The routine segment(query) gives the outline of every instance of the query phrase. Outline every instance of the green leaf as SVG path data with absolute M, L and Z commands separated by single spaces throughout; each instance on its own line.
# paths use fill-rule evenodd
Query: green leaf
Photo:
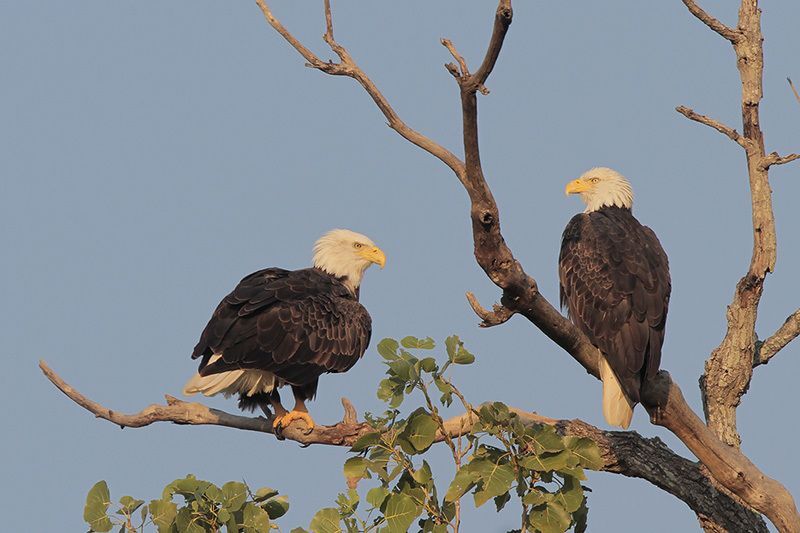
M 512 466 L 508 463 L 503 463 L 495 462 L 487 458 L 474 460 L 470 463 L 472 471 L 476 473 L 479 477 L 479 486 L 474 495 L 475 506 L 480 507 L 488 500 L 501 495 L 510 489 L 514 479 L 514 471 Z
M 142 500 L 135 499 L 130 496 L 122 496 L 120 500 L 121 511 L 125 514 L 130 515 L 137 510 L 140 506 L 144 504 L 144 501 Z
M 153 523 L 158 529 L 158 533 L 169 533 L 172 525 L 175 521 L 177 514 L 177 506 L 174 502 L 167 500 L 151 500 L 149 507 Z
M 260 506 L 268 513 L 270 519 L 276 519 L 284 515 L 288 512 L 290 505 L 287 496 L 277 496 L 268 500 Z
M 340 516 L 338 510 L 334 508 L 323 508 L 316 513 L 310 524 L 310 528 L 313 533 L 342 533 L 342 530 L 340 526 Z
M 244 533 L 264 533 L 269 531 L 270 527 L 270 519 L 268 513 L 263 509 L 257 505 L 250 503 L 246 503 L 243 508 L 243 521 Z
M 102 480 L 96 483 L 90 490 L 87 495 L 84 509 L 83 518 L 89 525 L 91 531 L 100 532 L 107 532 L 111 530 L 113 525 L 110 519 L 107 515 L 107 510 L 111 503 L 109 490 L 106 482 Z
M 200 488 L 201 481 L 196 479 L 194 475 L 190 474 L 183 478 L 177 479 L 166 486 L 162 494 L 162 499 L 167 499 L 171 498 L 173 494 L 178 493 L 185 496 L 194 497 L 194 493 Z
M 422 511 L 422 507 L 417 505 L 411 497 L 401 493 L 391 493 L 387 500 L 384 515 L 387 525 L 382 531 L 389 533 L 406 533 L 413 522 Z
M 358 506 L 360 499 L 357 491 L 353 489 L 349 489 L 347 494 L 340 493 L 337 497 L 336 502 L 339 507 L 338 510 L 341 519 L 352 516 L 355 512 Z
M 424 339 L 419 339 L 415 337 L 411 336 L 407 336 L 400 341 L 403 347 L 410 349 L 420 349 L 429 350 L 434 348 L 435 344 L 432 338 L 428 337 Z
M 247 499 L 248 495 L 247 487 L 244 483 L 232 481 L 229 481 L 223 485 L 222 489 L 223 499 L 222 505 L 231 512 L 239 511 Z
M 380 508 L 383 504 L 389 494 L 389 490 L 382 486 L 378 486 L 380 487 L 375 487 L 369 490 L 366 496 L 366 501 L 374 508 Z
M 377 347 L 378 353 L 385 359 L 389 360 L 393 360 L 398 357 L 397 352 L 399 345 L 397 341 L 393 339 L 389 338 L 385 338 L 380 341 Z
M 574 533 L 583 533 L 587 530 L 588 509 L 585 496 L 578 510 L 573 512 L 572 516 L 574 523 Z
M 446 349 L 449 361 L 456 364 L 464 364 L 464 365 L 473 363 L 475 359 L 474 355 L 464 348 L 463 345 L 459 337 L 454 335 L 449 337 L 445 341 Z
M 502 510 L 511 498 L 510 492 L 506 492 L 494 498 L 494 502 L 496 507 L 496 511 L 499 512 Z
M 179 510 L 175 519 L 175 523 L 178 533 L 206 533 L 204 527 L 198 523 L 197 518 L 190 507 L 184 507 Z
M 437 424 L 429 413 L 423 408 L 418 408 L 409 417 L 406 426 L 399 437 L 410 443 L 413 448 L 412 450 L 404 450 L 408 453 L 423 453 L 432 445 L 438 428 Z
M 534 506 L 534 507 L 543 505 L 553 500 L 553 495 L 545 490 L 537 487 L 533 487 L 530 492 L 525 495 L 522 500 L 524 504 Z
M 564 450 L 554 453 L 549 453 L 545 452 L 538 455 L 527 456 L 519 462 L 523 467 L 538 471 L 557 471 L 568 467 L 569 458 L 572 456 L 570 450 Z
M 529 520 L 532 526 L 541 533 L 562 533 L 568 529 L 571 523 L 571 518 L 569 513 L 558 503 L 551 501 L 542 506 L 535 508 L 529 513 Z
M 458 336 L 453 335 L 446 338 L 445 343 L 448 359 L 452 362 L 455 358 L 457 354 L 458 349 L 462 344 Z
M 438 371 L 438 366 L 435 359 L 431 357 L 426 357 L 421 359 L 418 364 L 421 369 L 426 372 L 430 373 Z
M 565 437 L 564 441 L 567 447 L 574 455 L 580 459 L 580 465 L 591 470 L 600 470 L 604 464 L 600 451 L 596 444 L 591 439 L 584 437 Z
M 456 364 L 467 365 L 472 364 L 475 360 L 475 356 L 471 353 L 461 346 L 452 362 Z
M 547 425 L 540 425 L 533 430 L 531 437 L 533 439 L 534 447 L 536 453 L 549 452 L 557 452 L 565 449 L 565 441 L 556 431 L 554 427 Z
M 352 452 L 360 452 L 364 451 L 370 447 L 374 445 L 379 443 L 381 439 L 381 434 L 378 432 L 368 432 L 357 439 L 357 440 L 353 445 L 350 450 Z
M 432 472 L 430 466 L 424 459 L 421 467 L 413 472 L 412 475 L 413 479 L 419 484 L 424 485 L 432 479 Z
M 352 457 L 346 460 L 343 467 L 343 473 L 346 479 L 360 479 L 368 476 L 367 469 L 369 465 L 369 461 L 363 457 L 358 456 Z
M 412 375 L 412 364 L 410 361 L 403 359 L 398 359 L 386 364 L 389 366 L 389 375 L 396 378 L 404 384 L 410 380 L 414 380 L 416 376 Z
M 220 509 L 217 515 L 217 518 L 219 522 L 226 523 L 230 521 L 233 516 L 227 509 L 223 508 L 221 509 Z
M 279 491 L 268 487 L 262 487 L 257 490 L 253 499 L 254 502 L 258 503 L 278 495 Z
M 584 500 L 584 495 L 582 486 L 576 479 L 571 476 L 565 476 L 564 483 L 560 490 L 554 494 L 554 499 L 558 502 L 565 508 L 567 512 L 572 513 L 578 510 Z
M 460 466 L 446 493 L 444 499 L 445 502 L 455 502 L 475 486 L 478 475 L 471 470 L 471 463 Z

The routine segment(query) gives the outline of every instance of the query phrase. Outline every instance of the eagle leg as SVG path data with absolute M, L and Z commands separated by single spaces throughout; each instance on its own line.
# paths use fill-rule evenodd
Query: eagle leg
M 309 434 L 313 431 L 315 424 L 308 412 L 305 402 L 309 395 L 308 386 L 294 386 L 293 384 L 292 388 L 295 401 L 295 405 L 290 413 L 284 411 L 280 418 L 277 418 L 278 413 L 276 411 L 276 418 L 273 424 L 276 427 L 284 428 L 289 426 L 294 420 L 303 420 L 306 424 L 307 428 L 304 434 Z M 316 387 L 316 383 L 314 383 L 314 390 Z
M 284 418 L 289 412 L 282 406 L 277 388 L 274 388 L 269 397 L 269 404 L 271 405 L 273 414 L 269 412 L 269 410 L 266 405 L 262 405 L 262 409 L 270 416 L 271 414 L 273 428 L 276 437 L 282 440 L 281 430 L 283 426 L 282 422 Z

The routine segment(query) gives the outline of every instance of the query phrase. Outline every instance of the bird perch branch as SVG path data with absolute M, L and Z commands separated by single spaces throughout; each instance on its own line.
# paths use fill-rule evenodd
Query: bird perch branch
M 696 512 L 701 521 L 705 519 L 733 531 L 737 523 L 747 525 L 747 531 L 767 532 L 758 516 L 740 505 L 724 492 L 718 490 L 697 464 L 675 454 L 657 438 L 647 439 L 635 432 L 604 431 L 579 420 L 557 420 L 515 408 L 509 408 L 527 425 L 545 424 L 555 426 L 560 434 L 588 437 L 598 444 L 604 463 L 602 470 L 643 479 L 677 496 Z M 120 426 L 136 428 L 150 425 L 157 422 L 170 422 L 181 425 L 214 425 L 243 430 L 274 434 L 270 420 L 260 417 L 238 416 L 210 408 L 200 403 L 184 402 L 166 394 L 167 405 L 153 404 L 134 414 L 124 414 L 106 407 L 86 397 L 67 383 L 44 362 L 40 361 L 40 369 L 53 384 L 73 401 L 96 416 Z M 331 426 L 318 425 L 309 433 L 304 432 L 302 424 L 293 424 L 282 431 L 282 438 L 295 441 L 305 446 L 316 444 L 350 447 L 363 435 L 373 430 L 367 423 L 357 423 L 355 410 L 348 400 L 342 398 L 345 414 L 342 422 Z M 449 436 L 455 438 L 471 430 L 474 417 L 466 413 L 447 420 L 444 424 Z M 444 434 L 438 433 L 436 442 L 445 441 Z

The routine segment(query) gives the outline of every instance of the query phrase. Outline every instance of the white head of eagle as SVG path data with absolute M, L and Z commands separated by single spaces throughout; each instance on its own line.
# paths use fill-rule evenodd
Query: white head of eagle
M 633 194 L 630 184 L 620 173 L 606 167 L 596 167 L 566 185 L 566 194 L 579 194 L 587 206 L 584 212 L 573 217 L 564 230 L 559 258 L 560 298 L 562 307 L 566 307 L 570 319 L 600 351 L 598 370 L 603 383 L 603 414 L 609 424 L 625 428 L 630 424 L 635 404 L 639 402 L 642 384 L 655 376 L 659 368 L 671 287 L 667 256 L 653 231 L 640 223 L 632 214 Z
M 335 229 L 328 232 L 315 242 L 313 257 L 313 266 L 339 278 L 343 278 L 345 284 L 354 292 L 359 286 L 365 270 L 374 263 L 379 265 L 381 269 L 385 266 L 386 257 L 383 251 L 379 248 L 366 236 L 346 229 Z
M 371 317 L 359 301 L 359 288 L 365 270 L 374 263 L 383 268 L 387 257 L 367 236 L 347 230 L 335 229 L 322 236 L 314 246 L 313 267 L 295 270 L 272 267 L 260 270 L 247 276 L 221 301 L 202 333 L 192 355 L 192 359 L 201 358 L 198 372 L 185 384 L 184 393 L 188 395 L 199 393 L 209 396 L 221 393 L 227 396 L 239 394 L 239 407 L 246 409 L 261 408 L 272 417 L 273 426 L 277 432 L 297 420 L 304 420 L 309 431 L 315 425 L 304 403 L 315 396 L 319 379 L 322 374 L 346 372 L 364 355 L 371 337 Z M 292 411 L 288 413 L 281 403 L 278 388 L 285 385 L 291 386 L 295 401 Z
M 586 205 L 585 213 L 596 211 L 604 207 L 618 207 L 631 209 L 633 202 L 633 194 L 631 186 L 624 176 L 612 169 L 605 167 L 596 167 L 589 170 L 576 179 L 568 183 L 565 190 L 566 195 L 579 194 Z

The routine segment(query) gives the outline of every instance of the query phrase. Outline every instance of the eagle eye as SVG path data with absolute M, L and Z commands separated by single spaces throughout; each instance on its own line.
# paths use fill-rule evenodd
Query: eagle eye
M 353 242 L 353 247 L 356 249 L 360 249 L 363 245 L 361 243 L 355 242 L 354 244 Z
M 592 183 L 597 183 L 601 180 L 598 179 L 600 178 L 594 177 L 590 179 L 591 184 Z

